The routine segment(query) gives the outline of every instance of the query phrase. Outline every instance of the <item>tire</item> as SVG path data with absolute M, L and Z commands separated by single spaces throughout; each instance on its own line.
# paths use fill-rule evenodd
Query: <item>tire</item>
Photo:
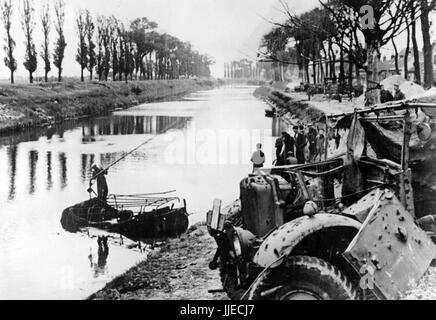
M 331 264 L 321 259 L 305 256 L 291 256 L 278 268 L 269 270 L 256 280 L 247 296 L 251 300 L 353 300 L 357 299 L 357 294 L 351 283 L 344 274 Z
M 232 300 L 240 300 L 246 291 L 238 287 L 237 269 L 236 265 L 226 263 L 221 256 L 219 259 L 219 269 L 221 281 L 224 290 L 228 296 Z
M 231 300 L 240 300 L 246 291 L 238 286 L 238 275 L 237 266 L 229 261 L 229 257 L 225 255 L 221 254 L 218 261 L 219 267 L 219 272 L 221 281 L 223 288 L 227 295 Z M 237 211 L 226 218 L 226 223 L 228 223 L 235 227 L 243 228 L 243 220 L 241 211 Z M 230 249 L 226 246 L 222 248 L 225 252 Z

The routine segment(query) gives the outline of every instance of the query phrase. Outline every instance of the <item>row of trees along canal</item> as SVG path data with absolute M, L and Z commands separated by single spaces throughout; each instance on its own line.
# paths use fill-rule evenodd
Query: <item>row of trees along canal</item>
M 268 61 L 274 63 L 276 67 L 280 68 L 284 65 L 298 65 L 301 74 L 310 84 L 309 69 L 313 65 L 313 83 L 325 78 L 338 79 L 340 84 L 344 84 L 348 81 L 351 87 L 354 71 L 358 79 L 360 70 L 366 71 L 367 89 L 366 97 L 370 104 L 380 103 L 380 92 L 377 88 L 380 81 L 379 66 L 381 59 L 381 48 L 391 44 L 395 50 L 396 66 L 397 74 L 399 67 L 398 51 L 395 41 L 400 34 L 407 33 L 407 46 L 404 58 L 405 77 L 408 78 L 408 67 L 409 53 L 411 46 L 414 59 L 414 78 L 416 83 L 421 84 L 421 64 L 417 41 L 418 26 L 420 22 L 423 42 L 424 76 L 422 85 L 427 88 L 433 86 L 433 52 L 430 34 L 429 13 L 436 8 L 436 0 L 321 0 L 319 7 L 299 15 L 294 14 L 285 1 L 281 2 L 286 21 L 282 23 L 272 22 L 274 26 L 270 32 L 264 36 L 259 53 L 262 61 Z M 336 63 L 340 64 L 338 78 L 335 69 Z M 368 6 L 372 9 L 373 15 L 367 10 Z M 349 66 L 346 74 L 345 63 Z M 293 42 L 295 46 L 288 46 Z
M 274 72 L 275 74 L 274 64 L 270 62 L 266 62 L 258 61 L 254 62 L 251 58 L 245 58 L 238 61 L 234 61 L 230 62 L 224 64 L 224 77 L 230 79 L 256 80 L 270 80 L 274 79 Z
M 158 24 L 145 18 L 139 18 L 126 25 L 114 16 L 110 17 L 99 16 L 95 19 L 88 10 L 79 10 L 75 23 L 79 40 L 76 59 L 81 71 L 81 80 L 85 81 L 85 72 L 89 72 L 89 79 L 93 80 L 95 70 L 99 80 L 107 80 L 111 75 L 113 80 L 152 80 L 175 79 L 183 77 L 210 77 L 210 65 L 214 63 L 211 57 L 201 54 L 193 49 L 191 44 L 168 34 L 161 34 L 156 31 Z M 63 67 L 67 45 L 64 31 L 65 19 L 65 3 L 61 0 L 56 0 L 54 4 L 54 15 L 52 20 L 52 11 L 48 2 L 42 4 L 41 13 L 39 18 L 44 37 L 40 55 L 44 62 L 45 79 L 47 83 L 52 61 L 58 72 L 58 81 L 62 80 Z M 37 69 L 38 55 L 34 39 L 34 31 L 36 27 L 35 6 L 33 0 L 22 0 L 21 10 L 21 23 L 25 36 L 25 44 L 26 50 L 23 64 L 29 74 L 29 81 L 33 84 L 33 75 Z M 1 0 L 1 17 L 6 33 L 5 50 L 6 56 L 4 60 L 6 65 L 10 70 L 11 83 L 14 83 L 14 73 L 17 68 L 17 61 L 14 54 L 16 44 L 12 32 L 12 25 L 15 8 L 13 0 Z M 53 25 L 57 36 L 52 53 L 50 50 L 50 38 Z

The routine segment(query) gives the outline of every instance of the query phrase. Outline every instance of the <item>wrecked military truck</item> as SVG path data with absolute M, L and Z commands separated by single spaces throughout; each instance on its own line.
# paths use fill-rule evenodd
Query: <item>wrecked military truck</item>
M 216 200 L 212 211 L 207 214 L 208 231 L 216 240 L 218 248 L 209 268 L 219 270 L 223 287 L 231 299 L 317 300 L 330 299 L 398 299 L 416 281 L 423 276 L 435 257 L 436 249 L 432 239 L 436 218 L 432 209 L 435 202 L 432 188 L 423 185 L 423 171 L 428 183 L 431 173 L 422 170 L 423 163 L 434 162 L 436 141 L 435 122 L 430 114 L 436 110 L 436 104 L 402 103 L 357 110 L 353 113 L 327 117 L 338 126 L 349 126 L 346 154 L 320 163 L 265 169 L 242 180 L 240 187 L 240 199 L 229 207 L 221 209 L 221 200 Z

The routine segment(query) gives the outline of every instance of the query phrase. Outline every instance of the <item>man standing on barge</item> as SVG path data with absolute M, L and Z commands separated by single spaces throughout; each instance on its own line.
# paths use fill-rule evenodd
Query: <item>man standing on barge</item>
M 107 182 L 105 176 L 106 175 L 108 174 L 107 170 L 100 169 L 95 163 L 92 167 L 92 172 L 93 176 L 91 180 L 91 184 L 93 180 L 97 180 L 97 191 L 98 199 L 99 199 L 105 203 L 107 202 L 108 191 L 108 187 Z

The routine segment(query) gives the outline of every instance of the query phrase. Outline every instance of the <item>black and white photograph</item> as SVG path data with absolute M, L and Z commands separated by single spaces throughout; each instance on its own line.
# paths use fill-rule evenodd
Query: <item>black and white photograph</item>
M 436 300 L 436 0 L 0 0 L 0 301 L 67 301 L 102 300 L 179 302 L 165 310 L 174 318 L 254 318 L 266 305 L 257 305 L 259 300 Z

